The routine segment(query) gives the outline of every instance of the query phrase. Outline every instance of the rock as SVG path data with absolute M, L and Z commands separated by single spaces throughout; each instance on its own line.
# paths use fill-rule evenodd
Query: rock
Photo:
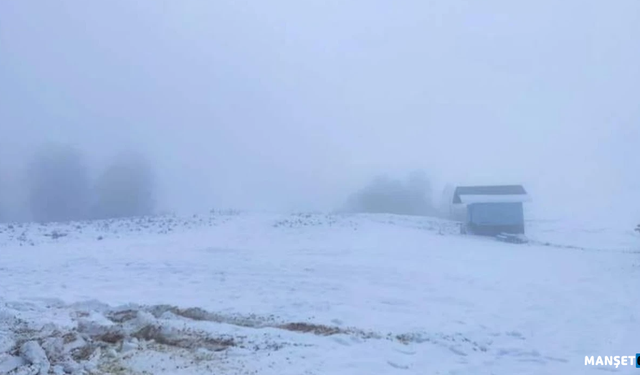
M 74 333 L 69 333 L 65 335 L 64 334 L 63 339 L 64 345 L 63 352 L 68 353 L 74 350 L 79 349 L 87 345 L 87 342 L 81 337 Z
M 78 373 L 82 370 L 82 366 L 73 360 L 68 360 L 68 361 L 62 364 L 63 369 L 65 373 L 72 374 Z
M 161 314 L 160 319 L 167 320 L 179 320 L 180 318 L 179 316 L 168 310 Z
M 113 359 L 118 357 L 118 355 L 115 349 L 111 348 L 110 348 L 106 350 L 106 356 Z
M 41 375 L 40 370 L 36 367 L 32 365 L 28 365 L 30 366 L 23 366 L 15 370 L 10 374 L 12 375 Z
M 50 337 L 42 341 L 42 347 L 46 354 L 47 358 L 54 362 L 60 357 L 64 354 L 64 341 L 62 337 Z
M 125 353 L 138 349 L 139 347 L 138 341 L 134 338 L 133 340 L 127 341 L 123 341 L 121 349 L 122 354 L 123 353 Z
M 34 368 L 38 370 L 35 374 L 42 375 L 47 375 L 49 371 L 50 367 L 50 363 L 43 348 L 35 341 L 29 341 L 20 346 L 20 355 L 27 363 L 32 364 Z
M 156 319 L 151 313 L 144 311 L 138 311 L 138 312 L 135 318 L 124 323 L 124 327 L 125 331 L 130 332 L 136 332 L 148 326 L 156 325 L 157 321 Z
M 93 353 L 92 353 L 87 361 L 83 363 L 83 366 L 86 371 L 92 372 L 96 370 L 98 366 L 98 362 L 101 356 L 101 350 L 98 346 L 98 349 L 97 347 Z
M 89 336 L 93 337 L 107 334 L 111 331 L 113 327 L 113 323 L 105 318 L 101 319 L 96 319 L 96 316 L 92 316 L 88 318 L 80 318 L 78 321 L 78 331 Z
M 11 338 L 9 337 L 9 333 L 2 331 L 0 331 L 0 353 L 2 353 L 10 351 L 15 345 L 15 341 Z
M 0 373 L 6 374 L 22 366 L 28 365 L 27 363 L 23 358 L 6 354 L 0 354 Z

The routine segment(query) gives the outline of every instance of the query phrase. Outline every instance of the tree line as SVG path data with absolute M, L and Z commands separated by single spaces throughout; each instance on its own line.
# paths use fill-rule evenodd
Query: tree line
M 24 197 L 22 212 L 27 211 L 28 215 L 20 218 L 38 222 L 58 222 L 143 216 L 154 214 L 156 206 L 154 173 L 152 167 L 140 153 L 124 153 L 115 158 L 104 169 L 96 170 L 87 166 L 83 154 L 76 148 L 65 145 L 47 145 L 34 154 L 26 168 L 24 182 L 19 188 Z M 432 216 L 437 214 L 432 201 L 432 187 L 426 172 L 416 171 L 402 179 L 380 176 L 374 178 L 366 185 L 349 196 L 345 203 L 339 211 L 355 213 L 383 213 Z M 5 203 L 9 200 L 22 201 L 3 189 L 3 182 L 0 177 L 0 197 Z M 15 221 L 11 214 L 0 205 L 0 222 Z
M 115 218 L 148 215 L 153 213 L 155 208 L 154 187 L 154 180 L 151 166 L 143 156 L 137 153 L 125 153 L 118 156 L 103 170 L 99 171 L 94 178 L 84 160 L 82 153 L 76 148 L 65 145 L 47 145 L 34 154 L 25 171 L 24 185 L 20 188 L 25 194 L 25 204 L 31 220 L 39 222 L 56 222 Z M 11 219 L 10 215 L 0 213 L 0 220 L 6 221 Z M 3 197 L 6 201 L 12 197 Z
M 419 170 L 411 173 L 404 179 L 391 178 L 383 175 L 376 177 L 365 186 L 348 197 L 343 211 L 357 213 L 385 213 L 405 215 L 417 215 L 430 216 L 436 214 L 436 210 L 433 204 L 432 197 L 432 188 L 430 180 L 425 172 Z

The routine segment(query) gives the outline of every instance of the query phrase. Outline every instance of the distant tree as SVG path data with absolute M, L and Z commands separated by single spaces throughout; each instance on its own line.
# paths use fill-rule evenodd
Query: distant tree
M 4 222 L 6 219 L 5 215 L 4 202 L 5 196 L 4 192 L 2 188 L 2 180 L 0 177 L 0 223 Z
M 82 154 L 73 147 L 62 145 L 48 145 L 37 152 L 27 169 L 28 193 L 28 200 L 31 213 L 33 219 L 40 222 L 80 220 L 86 218 L 86 209 L 88 200 L 89 182 L 86 170 L 82 160 Z
M 346 210 L 350 212 L 365 213 L 386 213 L 410 215 L 431 215 L 434 211 L 431 201 L 431 185 L 427 175 L 422 172 L 415 172 L 410 174 L 405 182 L 387 177 L 381 176 L 374 178 L 366 187 L 351 195 L 347 201 Z
M 151 167 L 144 157 L 130 153 L 119 157 L 110 165 L 98 179 L 94 191 L 95 202 L 92 211 L 92 217 L 101 219 L 140 216 L 152 214 L 155 208 L 154 189 L 154 180 Z
M 5 210 L 4 206 L 5 202 L 4 200 L 6 196 L 6 195 L 3 182 L 4 182 L 4 175 L 2 170 L 0 170 L 0 223 L 5 221 L 6 219 Z
M 405 184 L 406 192 L 407 208 L 406 213 L 416 215 L 429 215 L 435 212 L 432 201 L 432 187 L 428 175 L 423 171 L 415 171 L 410 173 Z
M 354 194 L 349 197 L 347 204 L 347 210 L 353 212 L 378 213 L 393 213 L 397 212 L 403 203 L 398 199 L 402 197 L 403 186 L 400 182 L 384 176 L 378 176 L 372 180 L 369 184 Z

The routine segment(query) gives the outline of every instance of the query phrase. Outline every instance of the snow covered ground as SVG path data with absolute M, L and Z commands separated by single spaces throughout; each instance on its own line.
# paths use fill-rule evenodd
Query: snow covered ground
M 640 283 L 640 238 L 632 229 L 601 226 L 580 227 L 558 222 L 530 222 L 530 245 L 512 245 L 485 238 L 458 235 L 456 224 L 433 219 L 384 215 L 281 215 L 228 212 L 184 218 L 162 217 L 89 223 L 0 225 L 0 374 L 32 374 L 380 374 L 574 374 L 636 371 L 631 367 L 584 367 L 584 356 L 633 355 L 640 350 Z

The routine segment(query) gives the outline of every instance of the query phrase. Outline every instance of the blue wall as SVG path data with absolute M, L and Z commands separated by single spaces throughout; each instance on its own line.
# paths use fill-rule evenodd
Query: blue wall
M 475 203 L 467 205 L 467 222 L 478 226 L 524 226 L 524 216 L 522 203 Z

